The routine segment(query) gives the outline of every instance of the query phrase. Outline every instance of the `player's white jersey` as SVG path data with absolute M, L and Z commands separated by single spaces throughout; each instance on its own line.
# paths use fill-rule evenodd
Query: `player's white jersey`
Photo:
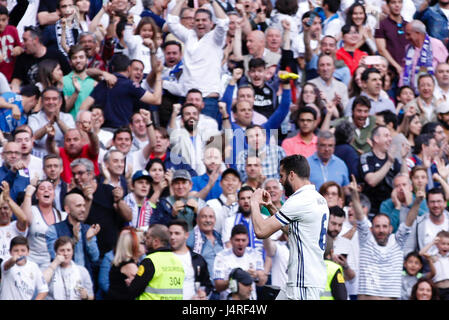
M 320 288 L 324 289 L 327 275 L 323 256 L 325 250 L 329 211 L 326 200 L 315 190 L 315 186 L 310 184 L 302 187 L 289 197 L 280 210 L 275 215 L 283 226 L 289 225 L 289 234 L 288 241 L 290 253 L 288 267 L 288 278 L 286 290 L 286 294 L 289 299 L 298 299 L 303 296 L 300 292 L 301 288 L 309 287 Z

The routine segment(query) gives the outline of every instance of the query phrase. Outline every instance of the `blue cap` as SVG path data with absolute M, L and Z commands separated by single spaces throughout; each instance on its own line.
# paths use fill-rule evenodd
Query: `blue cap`
M 136 182 L 134 181 L 141 179 L 147 179 L 150 183 L 152 180 L 152 179 L 147 170 L 139 170 L 135 172 L 132 177 L 132 182 Z

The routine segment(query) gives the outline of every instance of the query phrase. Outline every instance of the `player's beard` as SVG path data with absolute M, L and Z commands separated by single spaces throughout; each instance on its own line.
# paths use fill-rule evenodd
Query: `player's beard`
M 291 196 L 294 192 L 293 188 L 289 181 L 287 179 L 283 185 L 286 198 L 287 197 Z

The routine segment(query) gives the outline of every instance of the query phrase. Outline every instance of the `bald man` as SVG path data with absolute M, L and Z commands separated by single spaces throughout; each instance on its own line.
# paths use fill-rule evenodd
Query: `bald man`
M 51 225 L 48 229 L 45 236 L 48 250 L 52 260 L 55 258 L 54 242 L 61 236 L 67 236 L 75 240 L 74 259 L 73 257 L 74 262 L 86 268 L 92 277 L 92 265 L 98 261 L 100 255 L 98 246 L 96 236 L 100 230 L 100 225 L 96 224 L 90 226 L 84 223 L 87 217 L 88 213 L 86 210 L 86 202 L 83 196 L 78 193 L 73 192 L 66 195 L 64 202 L 64 210 L 68 214 L 66 219 L 58 223 Z
M 281 54 L 273 52 L 266 48 L 266 40 L 264 32 L 257 30 L 252 30 L 247 36 L 246 41 L 246 45 L 248 50 L 248 54 L 243 56 L 241 52 L 234 50 L 235 60 L 243 60 L 244 64 L 245 70 L 249 70 L 249 61 L 253 58 L 262 58 L 266 63 L 267 67 L 274 65 L 278 65 L 281 58 Z M 237 27 L 235 37 L 237 39 L 241 38 L 241 31 L 240 27 Z M 248 77 L 247 73 L 244 74 Z

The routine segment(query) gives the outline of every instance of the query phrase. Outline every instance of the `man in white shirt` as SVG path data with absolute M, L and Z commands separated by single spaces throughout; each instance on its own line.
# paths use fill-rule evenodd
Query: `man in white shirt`
M 192 252 L 186 244 L 189 235 L 187 222 L 183 220 L 172 220 L 169 225 L 168 230 L 170 234 L 170 245 L 174 254 L 179 258 L 183 265 L 184 269 L 183 300 L 206 300 L 206 292 L 210 292 L 212 290 L 213 286 L 210 280 L 207 264 L 203 257 L 200 254 Z M 203 287 L 203 290 L 200 290 L 199 287 Z
M 334 57 L 322 53 L 318 58 L 317 69 L 317 73 L 320 76 L 309 81 L 315 84 L 319 90 L 323 92 L 328 103 L 334 101 L 339 104 L 344 108 L 348 102 L 348 88 L 343 82 L 339 81 L 334 78 L 335 66 L 336 61 Z
M 435 86 L 433 94 L 435 99 L 439 102 L 449 102 L 449 64 L 445 62 L 442 62 L 437 65 L 435 72 L 435 77 L 437 81 L 437 85 Z
M 221 68 L 221 64 L 228 26 L 229 20 L 221 6 L 215 1 L 211 2 L 212 7 L 216 18 L 216 27 L 213 29 L 212 13 L 206 9 L 196 9 L 194 26 L 193 30 L 189 30 L 180 23 L 179 15 L 182 7 L 186 4 L 187 0 L 177 0 L 175 6 L 168 16 L 167 21 L 168 27 L 171 32 L 185 44 L 183 60 L 184 64 L 182 74 L 178 82 L 182 85 L 182 94 L 184 97 L 188 90 L 192 88 L 198 88 L 206 99 L 206 104 L 203 113 L 208 115 L 217 120 L 221 117 L 218 108 L 218 99 L 221 86 L 220 82 Z
M 220 300 L 225 300 L 231 291 L 229 288 L 229 275 L 233 269 L 239 267 L 248 272 L 258 286 L 262 286 L 266 283 L 267 278 L 264 272 L 264 266 L 262 258 L 256 251 L 248 246 L 249 239 L 248 236 L 248 232 L 245 226 L 238 224 L 232 229 L 231 238 L 231 248 L 225 249 L 218 253 L 214 261 L 214 273 L 213 278 L 215 282 L 215 287 L 217 292 L 220 292 Z M 250 300 L 256 300 L 256 290 L 254 282 Z
M 28 170 L 28 174 L 31 179 L 39 179 L 43 177 L 43 168 L 42 159 L 31 154 L 33 147 L 34 139 L 32 134 L 28 129 L 22 128 L 24 129 L 19 129 L 14 132 L 14 142 L 16 142 L 20 145 L 21 155 L 22 153 L 21 160 L 26 168 L 23 170 Z
M 282 228 L 288 226 L 288 243 L 290 251 L 287 286 L 280 291 L 277 300 L 317 300 L 324 289 L 326 281 L 326 268 L 324 260 L 324 253 L 326 246 L 326 231 L 328 223 L 329 210 L 325 199 L 316 191 L 314 186 L 309 182 L 310 168 L 306 158 L 300 155 L 292 155 L 280 160 L 280 181 L 284 188 L 287 200 L 279 211 L 272 203 L 270 194 L 262 189 L 256 189 L 251 199 L 251 215 L 256 236 L 261 239 L 265 239 Z M 268 208 L 272 216 L 267 219 L 263 219 L 260 209 L 262 205 Z

